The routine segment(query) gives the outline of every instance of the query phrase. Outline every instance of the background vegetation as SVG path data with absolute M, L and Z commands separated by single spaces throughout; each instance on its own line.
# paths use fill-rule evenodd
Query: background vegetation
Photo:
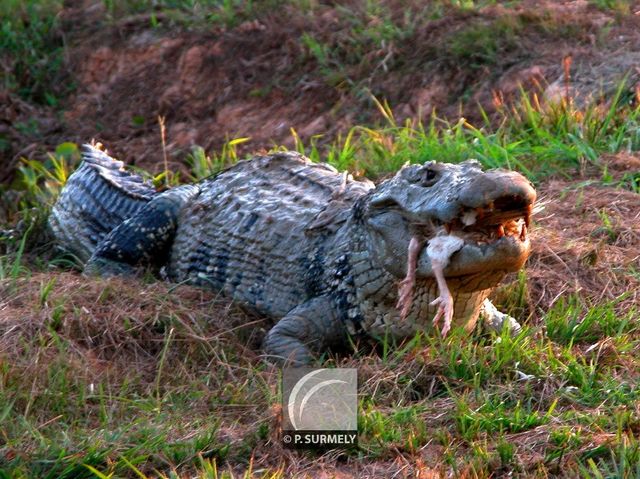
M 528 37 L 552 44 L 570 37 L 582 45 L 585 29 L 579 14 L 571 21 L 549 9 L 528 9 L 524 2 L 429 1 L 426 6 L 367 0 L 328 6 L 312 0 L 271 0 L 264 2 L 166 0 L 85 2 L 85 12 L 98 11 L 99 23 L 79 23 L 59 0 L 8 1 L 0 5 L 2 85 L 7 100 L 0 145 L 11 171 L 0 193 L 0 478 L 165 477 L 170 478 L 295 477 L 535 477 L 640 478 L 640 308 L 638 304 L 640 224 L 640 93 L 632 76 L 623 76 L 601 101 L 583 102 L 568 89 L 551 102 L 540 88 L 518 87 L 510 100 L 496 95 L 486 104 L 472 101 L 475 84 L 509 69 L 509 59 L 522 58 Z M 455 331 L 448 337 L 419 335 L 404 344 L 360 345 L 352 355 L 325 357 L 326 367 L 358 367 L 360 382 L 359 449 L 347 451 L 313 452 L 287 451 L 280 444 L 279 371 L 260 358 L 260 342 L 269 322 L 238 309 L 214 292 L 160 282 L 153 277 L 103 280 L 81 277 L 73 259 L 56 254 L 44 227 L 48 211 L 80 158 L 73 130 L 65 121 L 68 105 L 85 93 L 71 66 L 76 39 L 101 32 L 113 43 L 133 25 L 152 35 L 251 35 L 279 9 L 309 27 L 295 39 L 300 55 L 296 68 L 348 104 L 354 121 L 332 135 L 302 134 L 293 125 L 283 145 L 344 170 L 379 180 L 408 162 L 480 160 L 485 166 L 519 170 L 537 184 L 544 210 L 536 216 L 535 251 L 528 269 L 511 278 L 495 295 L 499 306 L 525 325 L 519 335 Z M 451 18 L 461 23 L 421 53 L 447 71 L 456 70 L 458 115 L 427 112 L 400 113 L 385 98 L 403 97 L 383 82 L 386 73 L 414 74 L 422 66 L 400 47 Z M 211 147 L 163 148 L 183 166 L 167 170 L 160 159 L 149 178 L 158 185 L 199 180 L 244 157 L 253 144 L 244 136 Z M 607 28 L 621 28 L 634 19 L 635 5 L 624 1 L 589 2 L 587 13 L 613 19 L 594 34 L 592 48 L 606 48 Z M 153 130 L 156 151 L 163 150 L 156 118 L 133 114 L 120 139 L 131 142 Z M 252 84 L 250 94 L 278 112 L 274 88 L 293 93 L 303 85 L 283 79 L 281 84 Z M 322 28 L 304 23 L 320 17 L 338 20 Z M 52 145 L 48 153 L 21 148 L 35 142 Z M 567 86 L 573 80 L 567 60 L 561 66 Z M 43 123 L 40 114 L 56 118 L 53 128 Z M 461 101 L 474 109 L 460 112 Z

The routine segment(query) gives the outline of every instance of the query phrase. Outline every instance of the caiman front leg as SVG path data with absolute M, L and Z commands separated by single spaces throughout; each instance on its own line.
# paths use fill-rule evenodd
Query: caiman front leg
M 315 355 L 323 353 L 333 346 L 344 344 L 347 337 L 346 328 L 340 318 L 332 301 L 326 296 L 320 296 L 297 306 L 278 322 L 268 333 L 264 345 L 264 349 L 270 360 L 292 366 L 299 366 L 311 363 Z
M 489 299 L 485 299 L 481 308 L 480 315 L 484 318 L 486 326 L 490 329 L 498 333 L 500 333 L 507 325 L 514 336 L 520 333 L 522 329 L 519 323 L 512 317 L 499 311 L 492 303 Z

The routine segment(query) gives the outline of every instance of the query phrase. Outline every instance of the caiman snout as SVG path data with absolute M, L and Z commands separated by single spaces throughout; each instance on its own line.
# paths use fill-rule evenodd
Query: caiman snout
M 505 170 L 491 170 L 473 178 L 466 183 L 458 198 L 461 205 L 465 208 L 471 209 L 486 208 L 493 210 L 522 210 L 534 203 L 536 199 L 536 193 L 531 183 L 519 173 Z

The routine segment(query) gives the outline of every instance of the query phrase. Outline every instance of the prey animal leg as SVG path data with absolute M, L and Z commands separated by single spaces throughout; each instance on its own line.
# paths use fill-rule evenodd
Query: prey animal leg
M 444 266 L 438 261 L 432 261 L 432 270 L 435 276 L 437 283 L 440 296 L 430 303 L 433 306 L 438 305 L 438 310 L 433 320 L 433 325 L 437 327 L 439 322 L 443 317 L 443 324 L 441 332 L 443 337 L 445 337 L 449 331 L 451 326 L 454 310 L 453 298 L 450 292 L 444 276 Z
M 400 310 L 400 319 L 404 320 L 408 314 L 412 304 L 413 296 L 413 289 L 415 285 L 417 262 L 422 245 L 420 240 L 417 236 L 413 236 L 410 241 L 408 251 L 407 272 L 405 277 L 400 283 L 396 308 Z
M 443 319 L 443 324 L 441 332 L 444 338 L 450 330 L 454 312 L 453 298 L 449 290 L 444 274 L 444 268 L 448 265 L 451 255 L 460 249 L 464 245 L 464 241 L 460 238 L 450 235 L 445 235 L 434 238 L 430 241 L 426 251 L 430 259 L 432 270 L 437 282 L 439 293 L 439 297 L 432 301 L 431 305 L 438 305 L 438 310 L 433 320 L 434 326 L 437 326 L 441 319 Z

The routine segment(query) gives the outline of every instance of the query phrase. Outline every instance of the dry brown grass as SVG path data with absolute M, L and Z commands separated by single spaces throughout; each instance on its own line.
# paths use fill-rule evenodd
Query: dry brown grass
M 417 408 L 419 420 L 427 426 L 427 439 L 417 451 L 406 445 L 405 439 L 394 441 L 365 434 L 363 457 L 343 452 L 312 454 L 286 450 L 280 444 L 280 407 L 277 399 L 278 371 L 261 359 L 260 344 L 270 322 L 246 313 L 212 291 L 138 279 L 94 279 L 74 273 L 34 273 L 29 277 L 0 282 L 0 388 L 16 389 L 14 408 L 51 433 L 66 414 L 90 428 L 102 429 L 106 426 L 91 419 L 105 406 L 86 392 L 87 386 L 103 385 L 114 423 L 133 420 L 116 396 L 158 398 L 158 408 L 173 408 L 170 398 L 187 398 L 190 418 L 167 420 L 167 437 L 180 444 L 205 433 L 213 415 L 219 423 L 215 441 L 230 445 L 232 452 L 224 461 L 228 470 L 245 471 L 248 457 L 254 470 L 278 471 L 284 477 L 446 477 L 453 469 L 442 460 L 444 454 L 457 458 L 457 474 L 463 477 L 488 477 L 489 471 L 507 471 L 494 459 L 464 465 L 478 447 L 486 448 L 487 454 L 497 456 L 494 438 L 482 432 L 472 443 L 457 437 L 455 422 L 460 397 L 479 407 L 466 379 L 450 377 L 455 348 L 460 347 L 473 356 L 465 360 L 491 365 L 490 345 L 475 346 L 467 340 L 458 346 L 431 343 L 387 359 L 363 346 L 356 357 L 329 357 L 330 362 L 342 367 L 358 367 L 361 397 L 371 399 L 382 417 L 391 417 L 399 410 Z M 636 193 L 587 180 L 575 182 L 552 180 L 538 188 L 545 208 L 537 217 L 532 239 L 535 248 L 526 271 L 530 305 L 537 319 L 561 297 L 574 292 L 596 304 L 628 293 L 617 307 L 626 311 L 638 304 L 639 278 L 637 274 L 640 245 L 640 207 Z M 503 437 L 516 448 L 517 466 L 524 476 L 551 473 L 564 467 L 576 467 L 576 457 L 600 447 L 613 447 L 617 439 L 615 432 L 568 419 L 574 409 L 584 417 L 602 415 L 600 409 L 579 409 L 566 399 L 557 406 L 558 415 L 551 423 Z M 529 383 L 511 382 L 511 371 L 491 373 L 484 394 L 516 398 L 531 397 L 544 411 L 566 385 L 566 379 L 552 375 Z M 638 358 L 621 350 L 614 338 L 604 338 L 595 349 L 587 344 L 573 347 L 574 354 L 620 376 L 620 382 L 633 381 Z M 554 447 L 549 438 L 558 427 L 570 428 L 581 437 L 567 456 L 548 465 L 546 455 Z M 60 412 L 50 400 L 57 386 L 51 370 L 62 370 L 68 396 L 66 409 Z M 544 349 L 534 349 L 520 358 L 544 363 L 562 354 L 562 347 L 548 342 Z M 612 177 L 620 179 L 636 158 L 610 159 Z M 169 459 L 152 454 L 143 470 L 148 473 L 171 463 Z M 38 458 L 38 443 L 27 439 L 20 450 L 9 453 Z M 538 332 L 529 347 L 538 348 L 544 339 Z M 187 464 L 178 467 L 182 475 L 195 470 Z M 266 424 L 266 436 L 258 432 Z
M 532 235 L 533 252 L 526 268 L 532 302 L 540 313 L 547 310 L 561 297 L 574 292 L 595 303 L 628 294 L 618 305 L 619 311 L 626 311 L 634 305 L 638 306 L 640 299 L 640 203 L 638 194 L 621 188 L 604 186 L 597 181 L 576 181 L 554 180 L 539 187 L 539 197 L 545 208 L 535 219 L 535 225 Z
M 63 357 L 74 381 L 88 384 L 105 382 L 116 388 L 127 381 L 136 381 L 138 393 L 145 394 L 158 385 L 158 363 L 161 357 L 164 362 L 161 381 L 163 391 L 181 387 L 204 372 L 215 368 L 221 388 L 225 381 L 232 381 L 237 372 L 259 361 L 259 346 L 266 322 L 247 315 L 226 301 L 219 300 L 213 292 L 185 286 L 174 288 L 165 283 L 144 284 L 138 279 L 89 279 L 74 273 L 47 274 L 41 273 L 13 282 L 6 280 L 0 284 L 0 358 L 11 370 L 8 376 L 29 378 L 33 383 L 32 396 L 37 397 L 48 384 L 47 378 L 51 364 Z M 42 292 L 52 282 L 51 291 L 46 295 Z
M 251 316 L 210 291 L 187 286 L 174 287 L 165 283 L 144 284 L 140 279 L 103 279 L 87 278 L 75 273 L 36 273 L 32 277 L 0 282 L 0 345 L 1 387 L 22 390 L 15 397 L 14 410 L 27 416 L 44 431 L 55 431 L 57 422 L 73 422 L 72 417 L 88 422 L 88 427 L 98 429 L 104 426 L 90 418 L 99 414 L 100 402 L 87 389 L 101 384 L 108 388 L 100 394 L 107 395 L 115 422 L 139 420 L 120 410 L 116 396 L 123 390 L 134 402 L 136 397 L 189 397 L 189 416 L 177 421 L 167 419 L 167 437 L 178 444 L 196 437 L 208 428 L 212 417 L 220 423 L 215 440 L 242 451 L 227 467 L 238 472 L 246 469 L 244 453 L 249 452 L 254 470 L 281 470 L 284 477 L 378 477 L 393 473 L 409 478 L 414 467 L 405 459 L 356 461 L 343 453 L 335 452 L 309 455 L 285 449 L 280 444 L 280 407 L 276 398 L 278 371 L 260 359 L 260 346 L 268 321 Z M 63 370 L 66 394 L 79 396 L 79 409 L 61 414 L 51 402 L 51 390 L 56 388 L 51 371 Z M 19 449 L 0 449 L 0 456 L 38 459 L 38 445 L 32 441 L 24 441 Z M 246 441 L 255 434 L 256 424 L 269 424 L 269 436 L 252 451 L 246 451 Z M 141 468 L 148 474 L 164 460 L 157 457 Z M 381 383 L 393 380 L 388 369 L 385 378 L 371 377 L 372 381 Z M 183 474 L 192 469 L 184 465 L 180 469 Z M 42 292 L 52 283 L 51 291 L 46 295 Z

